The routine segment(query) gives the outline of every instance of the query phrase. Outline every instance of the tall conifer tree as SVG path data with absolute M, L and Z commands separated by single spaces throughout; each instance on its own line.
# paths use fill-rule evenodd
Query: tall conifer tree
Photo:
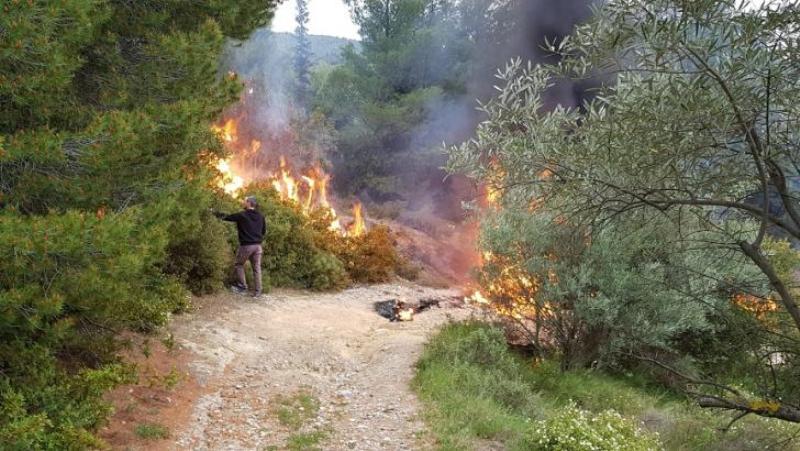
M 309 70 L 311 53 L 308 35 L 308 29 L 309 13 L 307 0 L 297 0 L 297 13 L 296 17 L 297 25 L 296 31 L 297 39 L 297 44 L 295 52 L 294 68 L 296 73 L 296 99 L 298 106 L 304 109 L 307 105 L 310 82 Z

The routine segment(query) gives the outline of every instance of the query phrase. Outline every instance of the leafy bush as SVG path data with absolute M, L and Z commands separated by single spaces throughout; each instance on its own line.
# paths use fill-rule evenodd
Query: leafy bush
M 19 449 L 86 447 L 93 443 L 91 430 L 101 423 L 107 411 L 101 398 L 104 390 L 125 379 L 125 368 L 116 365 L 117 331 L 125 329 L 150 330 L 165 323 L 168 314 L 182 302 L 185 293 L 177 282 L 160 274 L 154 265 L 160 260 L 166 237 L 162 230 L 152 229 L 141 233 L 138 212 L 133 209 L 125 213 L 100 216 L 74 212 L 44 217 L 23 217 L 0 213 L 0 363 L 0 397 L 4 398 L 0 412 L 0 437 L 8 437 L 3 443 L 19 444 Z
M 648 431 L 659 434 L 658 441 L 668 450 L 705 449 L 714 450 L 765 449 L 779 442 L 795 445 L 797 429 L 787 423 L 750 416 L 742 419 L 726 432 L 719 431 L 730 419 L 695 406 L 679 393 L 659 386 L 646 374 L 636 373 L 618 374 L 586 369 L 561 371 L 556 360 L 544 360 L 532 364 L 514 353 L 505 342 L 502 328 L 478 322 L 448 324 L 431 339 L 418 363 L 413 385 L 425 406 L 424 415 L 437 439 L 439 449 L 477 449 L 485 439 L 501 443 L 511 450 L 528 451 L 534 449 L 571 449 L 555 447 L 543 448 L 536 443 L 543 437 L 559 439 L 572 425 L 566 423 L 574 420 L 581 429 L 573 435 L 595 434 L 598 426 L 609 423 L 618 433 L 617 440 L 631 446 L 629 439 L 636 423 Z M 652 434 L 642 434 L 642 443 L 656 439 Z M 568 413 L 569 409 L 581 411 Z
M 515 357 L 508 348 L 501 329 L 477 322 L 446 325 L 431 339 L 417 365 L 417 371 L 413 384 L 426 406 L 426 419 L 434 424 L 434 431 L 443 449 L 472 449 L 472 437 L 494 440 L 513 441 L 515 437 L 522 437 L 528 425 L 527 418 L 541 418 L 544 412 L 542 399 L 527 385 L 526 376 L 530 374 L 530 367 L 522 360 Z
M 198 218 L 197 223 L 172 239 L 167 248 L 167 256 L 163 266 L 164 273 L 176 276 L 196 295 L 200 295 L 212 293 L 220 288 L 225 280 L 233 262 L 230 241 L 233 235 L 231 230 L 227 228 L 209 212 L 205 212 Z
M 401 260 L 398 255 L 388 227 L 382 226 L 376 226 L 360 236 L 343 239 L 338 239 L 334 251 L 338 258 L 342 261 L 347 272 L 353 281 L 365 283 L 376 283 L 387 282 L 401 267 Z
M 701 336 L 708 342 L 719 342 L 734 316 L 730 301 L 730 287 L 751 280 L 754 268 L 719 259 L 693 249 L 674 245 L 669 240 L 677 231 L 672 224 L 659 218 L 649 219 L 647 229 L 636 222 L 618 222 L 599 231 L 573 225 L 545 210 L 528 211 L 511 208 L 486 215 L 480 242 L 489 255 L 479 273 L 482 286 L 494 287 L 486 292 L 494 309 L 508 317 L 514 315 L 524 320 L 512 322 L 522 329 L 541 357 L 559 356 L 563 369 L 586 367 L 590 365 L 627 366 L 633 355 L 647 355 L 654 352 L 679 356 L 682 337 Z M 696 281 L 687 289 L 682 282 L 699 270 L 716 276 Z M 687 301 L 687 290 L 691 290 L 695 297 Z
M 563 408 L 550 418 L 538 421 L 533 424 L 526 438 L 531 450 L 564 451 L 650 451 L 663 449 L 656 435 L 643 432 L 631 422 L 612 410 L 607 410 L 598 414 L 594 414 L 578 408 L 572 404 Z

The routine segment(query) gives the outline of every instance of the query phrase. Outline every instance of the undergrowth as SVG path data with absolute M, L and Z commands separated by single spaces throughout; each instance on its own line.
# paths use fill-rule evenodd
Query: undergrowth
M 557 363 L 547 361 L 536 364 L 517 355 L 508 348 L 502 331 L 497 327 L 477 322 L 449 324 L 429 342 L 418 364 L 414 386 L 425 406 L 425 416 L 440 450 L 478 449 L 487 442 L 496 442 L 512 450 L 615 450 L 619 449 L 726 450 L 798 449 L 800 442 L 789 440 L 800 432 L 796 425 L 757 417 L 746 417 L 735 423 L 728 432 L 720 431 L 732 418 L 728 415 L 699 408 L 680 394 L 661 388 L 638 374 L 612 375 L 595 370 L 559 371 Z M 611 429 L 617 431 L 610 436 L 605 432 Z

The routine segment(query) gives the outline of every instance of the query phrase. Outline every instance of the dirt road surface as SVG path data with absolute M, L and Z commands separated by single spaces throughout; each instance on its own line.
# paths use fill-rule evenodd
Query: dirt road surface
M 392 284 L 357 288 L 329 294 L 277 290 L 259 301 L 233 294 L 201 299 L 194 312 L 176 317 L 170 327 L 187 381 L 170 390 L 136 396 L 138 388 L 129 388 L 123 393 L 135 404 L 126 420 L 115 419 L 106 434 L 116 449 L 215 450 L 327 449 L 336 450 L 401 450 L 430 448 L 416 397 L 410 389 L 415 364 L 429 335 L 446 322 L 467 319 L 473 310 L 452 304 L 418 314 L 412 322 L 390 322 L 374 313 L 373 302 L 400 297 L 412 301 L 427 298 L 448 298 L 459 294 L 453 291 L 432 289 L 409 284 Z M 141 424 L 149 411 L 151 422 L 169 425 L 167 438 L 146 440 L 126 432 Z M 313 412 L 304 412 L 310 401 Z M 293 402 L 304 397 L 306 404 Z

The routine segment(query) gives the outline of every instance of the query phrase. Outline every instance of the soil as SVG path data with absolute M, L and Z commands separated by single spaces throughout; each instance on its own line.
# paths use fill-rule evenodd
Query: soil
M 287 449 L 292 441 L 313 436 L 312 445 L 292 449 L 371 450 L 431 449 L 432 445 L 420 416 L 419 404 L 410 387 L 415 364 L 429 335 L 446 322 L 463 320 L 477 313 L 457 302 L 442 302 L 442 307 L 424 311 L 409 322 L 390 322 L 373 311 L 373 302 L 399 298 L 413 302 L 425 298 L 452 299 L 458 292 L 401 283 L 355 288 L 338 293 L 318 293 L 278 290 L 258 300 L 233 294 L 196 299 L 193 312 L 174 317 L 168 330 L 174 340 L 151 341 L 147 358 L 139 357 L 142 377 L 137 385 L 120 387 L 109 396 L 117 411 L 101 436 L 115 449 L 148 450 L 254 450 Z M 320 405 L 299 425 L 287 425 L 279 416 L 282 401 L 303 393 L 311 395 Z M 135 431 L 145 423 L 161 426 L 168 436 L 160 439 Z

